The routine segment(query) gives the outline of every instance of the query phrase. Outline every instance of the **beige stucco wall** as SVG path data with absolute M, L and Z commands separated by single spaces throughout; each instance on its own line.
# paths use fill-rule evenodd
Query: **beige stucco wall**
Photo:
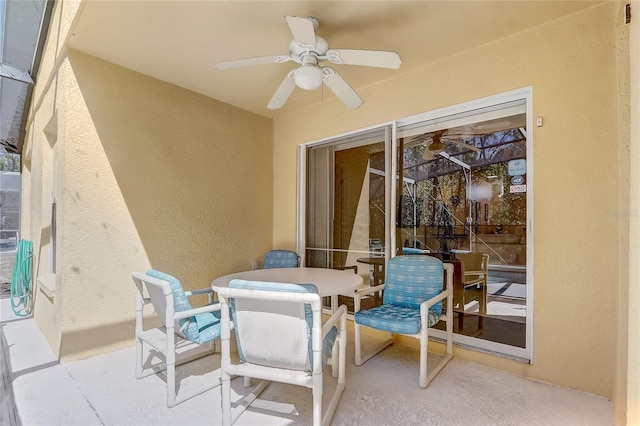
M 640 302 L 640 250 L 640 95 L 640 20 L 637 15 L 640 10 L 640 1 L 630 1 L 634 16 L 630 25 L 630 86 L 629 90 L 630 98 L 630 138 L 629 161 L 630 165 L 629 188 L 629 207 L 622 209 L 627 211 L 629 222 L 628 260 L 629 281 L 628 292 L 621 292 L 622 299 L 626 296 L 625 318 L 627 327 L 621 327 L 624 334 L 620 339 L 628 344 L 621 345 L 623 351 L 619 355 L 619 381 L 622 388 L 619 393 L 621 399 L 626 397 L 624 409 L 616 410 L 618 417 L 622 417 L 621 410 L 626 415 L 627 425 L 640 425 Z
M 528 365 L 466 350 L 457 350 L 456 356 L 509 370 L 521 375 L 610 397 L 616 382 L 615 375 L 619 298 L 619 220 L 609 213 L 618 209 L 619 196 L 616 177 L 618 165 L 617 79 L 616 66 L 617 32 L 622 25 L 619 3 L 611 2 L 429 65 L 359 92 L 365 103 L 359 110 L 349 111 L 334 99 L 304 110 L 276 118 L 274 123 L 275 187 L 282 189 L 274 194 L 274 243 L 283 245 L 295 241 L 295 206 L 296 146 L 301 143 L 382 122 L 531 85 L 533 92 L 533 114 L 544 118 L 544 127 L 529 129 L 534 139 L 534 237 L 535 263 L 533 364 Z
M 28 189 L 30 228 L 23 238 L 33 239 L 36 253 L 36 320 L 61 360 L 78 358 L 132 344 L 134 288 L 130 273 L 154 267 L 179 277 L 187 289 L 208 287 L 215 277 L 251 267 L 251 261 L 272 247 L 272 121 L 81 53 L 54 49 L 54 43 L 65 36 L 49 37 L 47 52 L 53 56 L 39 77 L 25 153 L 25 172 Z M 55 194 L 58 205 L 58 255 L 56 275 L 49 275 L 50 160 L 51 151 L 55 152 Z M 50 151 L 46 132 L 56 134 L 54 148 Z

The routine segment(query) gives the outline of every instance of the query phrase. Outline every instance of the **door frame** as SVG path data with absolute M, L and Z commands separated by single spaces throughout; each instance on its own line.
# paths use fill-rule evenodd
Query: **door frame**
M 307 149 L 316 146 L 335 142 L 342 139 L 347 140 L 365 132 L 379 130 L 386 127 L 386 132 L 391 132 L 390 139 L 385 132 L 386 147 L 385 169 L 391 171 L 391 176 L 397 176 L 397 133 L 399 127 L 421 122 L 439 119 L 458 114 L 468 113 L 511 102 L 521 100 L 525 102 L 526 114 L 527 205 L 526 247 L 527 261 L 526 282 L 527 301 L 525 349 L 454 333 L 454 341 L 457 345 L 510 358 L 529 363 L 533 363 L 534 289 L 534 201 L 533 114 L 532 87 L 530 86 L 445 107 L 399 119 L 385 122 L 327 137 L 298 145 L 297 184 L 297 210 L 296 215 L 297 251 L 304 254 L 306 246 L 306 180 Z M 391 225 L 396 224 L 396 212 L 392 206 L 397 196 L 396 180 L 385 178 L 385 225 L 386 231 L 385 258 L 389 259 L 395 251 L 396 227 Z M 432 333 L 436 340 L 444 339 L 445 332 L 434 329 Z

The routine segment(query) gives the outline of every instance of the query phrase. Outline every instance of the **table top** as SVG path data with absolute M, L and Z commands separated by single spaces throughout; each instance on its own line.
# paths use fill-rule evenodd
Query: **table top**
M 220 277 L 212 281 L 212 286 L 223 287 L 228 287 L 231 280 L 236 279 L 255 281 L 308 284 L 306 283 L 315 284 L 318 289 L 318 294 L 323 297 L 328 296 L 339 295 L 337 294 L 352 296 L 354 291 L 363 285 L 363 278 L 358 274 L 348 271 L 320 268 L 302 267 L 304 268 L 284 268 L 262 269 L 246 271 L 231 274 Z

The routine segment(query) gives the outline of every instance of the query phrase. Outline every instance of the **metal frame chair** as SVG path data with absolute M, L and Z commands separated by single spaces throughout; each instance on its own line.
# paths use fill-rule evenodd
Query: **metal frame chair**
M 354 320 L 355 338 L 355 364 L 359 366 L 388 346 L 393 343 L 393 334 L 399 334 L 413 337 L 420 340 L 420 359 L 419 382 L 420 387 L 425 388 L 453 357 L 453 313 L 452 309 L 453 265 L 443 263 L 435 257 L 420 255 L 408 255 L 391 258 L 388 263 L 385 284 L 356 291 Z M 427 360 L 428 330 L 443 319 L 446 323 L 446 353 L 441 361 L 427 374 Z M 388 332 L 390 337 L 366 355 L 362 355 L 361 330 L 363 326 Z M 383 290 L 383 305 L 361 311 L 361 300 L 363 296 Z M 442 303 L 446 298 L 446 313 L 443 318 L 442 312 L 443 308 Z
M 250 405 L 271 380 L 311 388 L 313 397 L 313 425 L 330 424 L 345 386 L 346 348 L 346 305 L 341 305 L 326 323 L 322 324 L 321 299 L 315 286 L 311 284 L 294 284 L 233 280 L 228 287 L 214 287 L 222 306 L 222 374 L 222 425 L 231 425 Z M 251 393 L 236 404 L 236 409 L 232 410 L 230 379 L 234 376 L 245 376 L 245 385 L 251 385 L 247 378 L 256 378 L 262 380 Z M 337 381 L 338 382 L 324 415 L 322 411 L 323 383 L 323 369 L 330 356 Z M 240 361 L 237 365 L 231 362 L 230 333 L 232 315 Z

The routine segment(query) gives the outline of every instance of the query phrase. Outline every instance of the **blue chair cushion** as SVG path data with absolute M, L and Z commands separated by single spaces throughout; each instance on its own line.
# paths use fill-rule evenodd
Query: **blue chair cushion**
M 199 344 L 205 343 L 216 339 L 220 337 L 221 330 L 220 325 L 220 313 L 218 311 L 214 313 L 204 313 L 198 314 L 192 317 L 179 320 L 180 329 L 185 338 Z M 146 272 L 149 276 L 166 281 L 168 282 L 172 290 L 174 302 L 174 309 L 177 313 L 192 309 L 191 305 L 179 280 L 172 276 L 162 272 L 153 269 Z
M 289 250 L 270 250 L 265 256 L 263 267 L 264 269 L 279 268 L 283 268 L 298 267 L 299 257 L 297 253 Z
M 420 309 L 387 304 L 360 311 L 355 313 L 354 319 L 357 324 L 393 333 L 408 334 L 417 334 L 421 331 L 420 314 Z M 430 310 L 427 321 L 427 327 L 431 327 L 440 321 L 440 315 L 436 312 Z
M 280 283 L 250 281 L 235 279 L 230 282 L 229 287 L 231 288 L 255 290 L 281 292 L 310 293 L 317 293 L 319 289 L 313 284 L 302 284 Z M 327 364 L 328 360 L 331 355 L 333 347 L 338 335 L 338 329 L 334 325 L 323 339 L 322 364 L 323 368 Z M 311 368 L 313 369 L 313 364 L 312 341 L 311 334 L 313 322 L 313 315 L 311 307 L 305 304 L 305 317 L 307 328 L 308 351 Z M 236 326 L 235 333 L 241 333 L 235 318 L 235 305 L 233 299 L 231 301 L 231 310 L 233 321 Z M 237 341 L 239 356 L 242 362 L 246 362 L 242 349 L 238 338 Z
M 443 283 L 444 270 L 442 262 L 438 259 L 430 256 L 414 255 L 407 255 L 403 256 L 397 256 L 389 260 L 382 303 L 411 308 L 419 308 L 421 303 L 432 298 L 443 291 Z M 439 315 L 442 313 L 442 303 L 440 302 L 429 309 Z

